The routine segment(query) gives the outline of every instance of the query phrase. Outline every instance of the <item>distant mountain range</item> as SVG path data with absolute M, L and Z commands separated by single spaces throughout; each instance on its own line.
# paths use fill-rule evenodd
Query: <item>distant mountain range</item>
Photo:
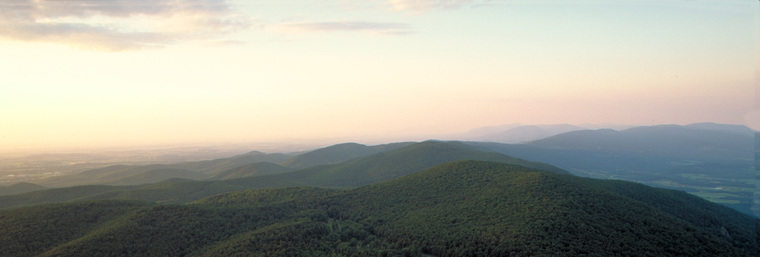
M 0 195 L 19 194 L 48 188 L 95 184 L 117 186 L 113 190 L 131 190 L 156 183 L 175 184 L 182 183 L 195 185 L 187 188 L 203 187 L 213 184 L 215 189 L 196 195 L 202 197 L 210 193 L 251 188 L 289 186 L 356 187 L 405 175 L 446 162 L 469 159 L 516 163 L 537 168 L 535 161 L 552 165 L 549 169 L 564 170 L 576 175 L 596 178 L 628 180 L 654 186 L 682 190 L 731 207 L 746 213 L 752 213 L 754 185 L 754 132 L 745 126 L 707 123 L 700 123 L 683 126 L 677 125 L 642 126 L 621 130 L 604 129 L 588 130 L 566 125 L 513 126 L 499 134 L 523 131 L 571 131 L 520 144 L 508 144 L 489 142 L 449 142 L 431 141 L 420 143 L 407 142 L 370 146 L 353 143 L 340 144 L 297 154 L 252 152 L 232 157 L 205 161 L 155 165 L 121 165 L 95 169 L 72 175 L 53 177 L 36 183 L 43 186 L 24 184 L 0 188 Z M 183 199 L 197 199 L 193 193 Z M 51 202 L 42 197 L 40 202 Z
M 339 163 L 354 158 L 392 150 L 412 144 L 413 143 L 398 143 L 383 145 L 369 146 L 352 143 L 346 143 L 318 149 L 297 155 L 291 154 L 277 153 L 267 154 L 255 151 L 245 154 L 221 159 L 193 162 L 184 162 L 172 164 L 136 165 L 118 165 L 95 169 L 72 175 L 53 177 L 34 182 L 38 184 L 53 187 L 97 184 L 112 185 L 133 185 L 155 183 L 171 178 L 180 178 L 196 180 L 215 180 L 236 178 L 250 176 L 267 175 L 322 165 Z
M 497 131 L 499 127 L 491 128 L 485 128 L 478 130 L 471 131 L 469 136 L 465 136 L 466 140 L 506 143 L 523 143 L 545 138 L 556 135 L 572 131 L 583 130 L 587 128 L 566 124 L 555 124 L 553 125 L 515 125 L 502 127 L 502 129 Z
M 740 130 L 742 127 L 730 125 L 706 124 L 696 124 L 687 126 L 671 125 L 636 127 L 620 131 L 608 129 L 594 130 L 583 130 L 570 132 L 530 142 L 526 145 L 548 148 L 561 149 L 588 150 L 613 154 L 618 153 L 631 153 L 664 156 L 696 158 L 713 158 L 717 159 L 734 158 L 745 159 L 751 156 L 754 149 L 752 143 L 753 133 L 750 129 Z
M 585 130 L 590 130 L 607 129 L 619 131 L 623 131 L 632 128 L 649 126 L 640 126 L 609 124 L 583 124 L 579 125 L 559 124 L 525 125 L 523 124 L 506 124 L 506 125 L 477 128 L 460 135 L 452 137 L 466 141 L 491 142 L 515 144 L 520 143 L 526 143 L 574 131 Z M 692 128 L 744 135 L 755 133 L 751 129 L 742 125 L 719 124 L 713 123 L 696 123 L 683 126 L 677 125 L 663 125 L 666 126 L 675 126 Z
M 45 187 L 27 183 L 0 188 L 0 256 L 760 256 L 760 219 L 751 215 L 755 182 L 753 132 L 741 126 L 704 123 L 684 126 L 670 125 L 636 127 L 623 130 L 575 130 L 520 144 L 443 141 L 408 142 L 371 146 L 347 143 L 296 154 L 268 154 L 256 152 L 214 160 L 160 165 L 112 166 L 44 180 Z M 657 188 L 633 182 L 639 182 L 671 189 Z
M 457 142 L 428 141 L 420 143 L 397 145 L 381 148 L 388 151 L 352 159 L 338 164 L 316 166 L 309 168 L 286 172 L 288 168 L 259 163 L 251 164 L 258 166 L 265 166 L 281 172 L 269 175 L 260 175 L 222 180 L 208 180 L 172 179 L 152 184 L 118 186 L 92 185 L 58 188 L 15 195 L 0 196 L 0 209 L 17 207 L 45 203 L 56 203 L 85 200 L 124 199 L 169 203 L 184 203 L 223 192 L 248 189 L 294 186 L 314 186 L 336 188 L 344 188 L 362 186 L 406 175 L 444 163 L 461 160 L 484 160 L 515 164 L 561 173 L 568 172 L 550 165 L 522 160 L 497 153 L 480 151 L 475 147 Z M 251 166 L 247 165 L 229 170 L 232 174 L 242 169 L 249 170 Z M 338 154 L 334 148 L 324 148 L 328 151 Z M 224 175 L 230 174 L 223 171 Z
M 758 256 L 760 220 L 682 192 L 655 188 L 628 182 L 581 178 L 558 171 L 547 171 L 506 163 L 463 160 L 438 165 L 393 179 L 352 189 L 324 189 L 309 187 L 282 187 L 215 194 L 184 204 L 166 204 L 161 201 L 109 200 L 82 201 L 17 208 L 0 212 L 0 255 L 5 256 L 666 256 Z M 160 190 L 186 190 L 185 185 L 172 187 L 182 181 L 169 181 L 131 191 L 133 195 L 149 195 Z M 411 151 L 415 148 L 429 149 L 468 149 L 457 143 L 426 142 L 397 149 Z M 219 189 L 221 185 L 203 181 L 205 187 Z
M 760 209 L 752 211 L 755 188 L 754 153 L 754 132 L 744 126 L 702 123 L 684 126 L 668 125 L 635 127 L 619 131 L 609 129 L 573 131 L 522 144 L 470 143 L 484 148 L 483 151 L 492 151 L 524 159 L 548 163 L 567 170 L 576 175 L 597 178 L 627 180 L 660 187 L 683 190 L 716 202 L 722 203 L 747 213 L 760 213 Z

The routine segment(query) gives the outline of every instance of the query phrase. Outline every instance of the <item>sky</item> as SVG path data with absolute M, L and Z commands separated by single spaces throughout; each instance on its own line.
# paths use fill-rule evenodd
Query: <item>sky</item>
M 700 0 L 635 1 L 631 0 L 528 1 L 490 0 L 87 0 L 0 0 L 0 152 L 70 148 L 186 144 L 203 144 L 330 139 L 359 142 L 376 140 L 433 138 L 499 124 L 621 124 L 642 125 L 708 122 L 753 125 L 760 119 L 756 105 L 760 3 L 755 0 L 704 1 Z

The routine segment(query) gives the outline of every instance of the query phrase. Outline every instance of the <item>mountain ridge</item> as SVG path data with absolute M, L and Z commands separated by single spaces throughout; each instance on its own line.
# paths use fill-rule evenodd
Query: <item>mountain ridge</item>
M 0 241 L 0 254 L 11 256 L 377 256 L 636 256 L 757 256 L 760 220 L 686 194 L 684 201 L 672 200 L 671 190 L 659 189 L 622 182 L 592 179 L 495 162 L 463 160 L 443 164 L 399 178 L 348 190 L 328 190 L 309 187 L 298 187 L 252 190 L 224 193 L 202 199 L 189 204 L 160 204 L 118 200 L 94 201 L 34 206 L 0 212 Z M 713 214 L 694 219 L 689 216 L 704 205 L 733 214 L 725 217 Z M 52 231 L 61 231 L 60 235 L 48 236 Z M 672 208 L 671 213 L 665 213 L 663 209 Z
M 215 194 L 236 190 L 296 186 L 311 186 L 341 188 L 357 187 L 406 175 L 444 163 L 458 160 L 471 159 L 507 162 L 562 173 L 568 172 L 550 165 L 527 161 L 497 153 L 484 152 L 475 147 L 459 142 L 427 141 L 394 148 L 368 156 L 352 159 L 339 164 L 323 165 L 299 170 L 267 175 L 261 175 L 217 181 L 197 181 L 182 179 L 171 179 L 151 184 L 116 186 L 92 186 L 98 190 L 80 190 L 87 187 L 60 188 L 53 190 L 46 190 L 17 195 L 0 196 L 0 209 L 17 207 L 45 203 L 66 202 L 75 200 L 122 199 L 141 200 L 164 203 L 185 203 Z
M 474 142 L 467 143 L 487 150 L 515 157 L 551 164 L 569 171 L 573 174 L 586 177 L 625 180 L 665 188 L 682 190 L 731 207 L 753 215 L 760 216 L 760 210 L 753 210 L 754 174 L 754 133 L 748 133 L 749 129 L 743 126 L 718 124 L 642 126 L 619 131 L 607 129 L 574 131 L 524 144 L 509 144 Z

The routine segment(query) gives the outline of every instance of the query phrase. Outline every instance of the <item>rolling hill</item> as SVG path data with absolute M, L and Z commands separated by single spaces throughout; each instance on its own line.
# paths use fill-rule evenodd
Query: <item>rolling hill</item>
M 349 143 L 340 144 L 318 149 L 297 155 L 292 154 L 272 153 L 268 154 L 255 151 L 231 157 L 211 160 L 170 164 L 136 165 L 117 165 L 88 170 L 75 174 L 49 178 L 36 182 L 49 187 L 60 187 L 97 184 L 110 185 L 134 185 L 156 183 L 171 178 L 179 178 L 197 180 L 219 180 L 273 174 L 322 165 L 339 163 L 348 160 L 373 154 L 397 149 L 413 144 L 405 142 L 371 146 Z M 272 164 L 278 165 L 284 167 L 277 167 Z
M 339 164 L 319 166 L 281 174 L 266 176 L 243 178 L 224 181 L 220 183 L 257 188 L 276 186 L 307 186 L 330 187 L 354 187 L 366 185 L 406 175 L 448 162 L 467 159 L 492 161 L 516 164 L 541 169 L 564 173 L 566 171 L 550 165 L 522 160 L 497 153 L 480 151 L 474 147 L 458 142 L 426 141 L 397 149 L 347 161 Z
M 269 162 L 259 162 L 255 163 L 249 164 L 243 166 L 220 172 L 212 177 L 208 178 L 211 180 L 223 180 L 246 177 L 277 174 L 291 171 L 292 169 L 273 163 Z
M 22 182 L 23 183 L 19 183 L 8 186 L 0 186 L 0 196 L 5 195 L 9 195 L 25 193 L 35 191 L 47 189 L 46 187 L 41 186 L 34 184 Z
M 262 162 L 281 162 L 293 156 L 279 153 L 269 154 L 254 151 L 249 153 L 226 158 L 193 162 L 184 162 L 173 164 L 135 165 L 118 165 L 89 170 L 77 174 L 48 178 L 37 182 L 43 186 L 56 187 L 61 187 L 79 185 L 101 184 L 110 185 L 132 185 L 154 183 L 170 178 L 203 179 L 215 176 L 219 173 L 253 163 Z
M 683 126 L 671 125 L 636 127 L 621 131 L 609 130 L 586 130 L 569 132 L 529 143 L 517 145 L 490 143 L 470 143 L 473 145 L 483 147 L 483 151 L 492 151 L 515 157 L 551 164 L 569 171 L 576 175 L 597 178 L 626 180 L 664 188 L 683 190 L 718 203 L 727 205 L 747 213 L 752 213 L 751 209 L 754 190 L 754 157 L 753 134 L 751 130 L 742 126 L 705 123 Z
M 399 179 L 376 184 L 358 189 L 340 200 L 349 210 L 345 215 L 356 219 L 360 217 L 375 224 L 378 234 L 396 238 L 400 241 L 416 242 L 423 252 L 439 256 L 504 256 L 508 255 L 541 256 L 575 256 L 584 255 L 607 256 L 726 256 L 743 255 L 729 249 L 738 246 L 750 250 L 743 254 L 757 254 L 758 220 L 730 209 L 681 192 L 654 188 L 627 182 L 586 179 L 568 175 L 538 171 L 500 163 L 464 161 L 443 165 Z M 472 249 L 453 250 L 448 247 L 478 245 Z
M 405 175 L 446 162 L 467 159 L 521 163 L 530 167 L 529 161 L 519 161 L 515 158 L 545 163 L 585 177 L 626 180 L 659 187 L 682 190 L 731 207 L 746 213 L 757 215 L 757 210 L 752 211 L 754 186 L 752 131 L 743 126 L 707 123 L 685 125 L 665 125 L 638 127 L 622 130 L 578 130 L 523 144 L 508 144 L 473 142 L 462 143 L 429 141 L 420 143 L 400 143 L 371 146 L 349 143 L 331 146 L 296 155 L 252 153 L 223 159 L 163 165 L 133 166 L 115 166 L 88 171 L 77 175 L 54 178 L 58 185 L 79 184 L 136 185 L 160 182 L 172 178 L 199 180 L 226 180 L 212 183 L 182 181 L 200 190 L 190 195 L 206 197 L 206 185 L 215 185 L 207 192 L 219 192 L 219 188 L 247 189 L 284 186 L 356 187 Z M 176 197 L 170 193 L 165 200 L 182 202 L 192 197 Z M 113 194 L 131 199 L 140 193 Z M 285 167 L 281 164 L 286 164 L 298 168 Z
M 644 126 L 618 131 L 607 129 L 574 131 L 527 143 L 528 145 L 546 148 L 582 150 L 610 154 L 635 154 L 657 156 L 678 157 L 708 159 L 745 159 L 752 156 L 754 149 L 751 139 L 753 135 L 749 129 L 744 133 L 733 133 L 726 130 L 735 129 L 735 126 L 729 125 L 722 131 L 717 123 L 707 127 L 705 123 L 686 126 L 670 125 Z
M 370 146 L 354 143 L 343 143 L 307 152 L 296 156 L 280 163 L 283 166 L 297 169 L 330 164 L 334 164 L 355 158 L 369 155 L 380 152 L 379 150 Z
M 269 175 L 260 175 L 216 181 L 199 181 L 183 179 L 175 179 L 158 183 L 127 186 L 96 186 L 97 190 L 79 190 L 83 187 L 60 188 L 16 195 L 0 196 L 0 209 L 18 207 L 44 203 L 58 203 L 78 200 L 117 199 L 139 200 L 164 203 L 184 203 L 220 193 L 237 190 L 293 186 L 309 186 L 346 188 L 362 186 L 406 175 L 451 161 L 474 159 L 510 163 L 562 173 L 567 172 L 547 164 L 526 161 L 496 153 L 479 151 L 475 147 L 457 142 L 425 141 L 363 157 L 356 158 L 339 164 L 327 165 Z M 251 171 L 255 168 L 266 168 L 279 169 L 273 164 L 260 164 L 240 167 L 220 174 L 236 174 L 242 172 Z
M 759 220 L 685 193 L 649 187 L 628 182 L 597 180 L 502 163 L 475 161 L 460 161 L 441 165 L 403 177 L 349 190 L 330 190 L 307 187 L 276 188 L 218 194 L 186 205 L 151 204 L 132 201 L 90 201 L 29 207 L 0 212 L 0 254 L 6 256 L 667 256 L 758 256 Z

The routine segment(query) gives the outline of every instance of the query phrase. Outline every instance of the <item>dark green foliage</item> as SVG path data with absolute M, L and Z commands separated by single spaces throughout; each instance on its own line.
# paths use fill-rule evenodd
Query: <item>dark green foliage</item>
M 618 194 L 644 203 L 672 216 L 677 217 L 709 233 L 722 236 L 733 244 L 742 247 L 750 247 L 757 242 L 758 236 L 746 227 L 752 227 L 753 220 L 760 221 L 747 216 L 735 210 L 722 207 L 690 194 L 680 191 L 661 189 L 630 182 L 618 181 L 610 181 L 598 185 Z M 760 232 L 760 227 L 756 226 L 756 232 Z
M 727 209 L 697 198 L 680 203 L 680 212 L 673 215 L 656 208 L 663 201 L 671 201 L 667 193 L 654 192 L 649 201 L 655 204 L 633 200 L 605 188 L 607 182 L 527 170 L 520 167 L 495 163 L 459 162 L 421 172 L 399 180 L 390 181 L 358 189 L 354 195 L 348 195 L 348 215 L 376 225 L 380 235 L 401 243 L 420 246 L 423 250 L 437 256 L 573 256 L 583 255 L 604 256 L 734 256 L 749 255 L 750 251 L 738 250 L 734 247 L 752 248 L 746 244 L 726 240 L 720 234 L 681 218 L 707 205 L 717 209 Z M 733 228 L 745 238 L 751 239 L 755 219 L 733 212 L 738 215 L 713 225 Z M 648 188 L 634 189 L 639 192 L 647 192 Z M 717 222 L 720 216 L 712 216 Z
M 193 179 L 197 180 L 206 178 L 207 176 L 198 172 L 187 170 L 176 169 L 166 168 L 160 169 L 154 169 L 139 173 L 133 175 L 108 182 L 107 184 L 112 185 L 128 185 L 147 184 L 160 182 L 168 179 L 175 178 Z
M 4 209 L 23 206 L 48 203 L 58 203 L 81 199 L 83 197 L 104 192 L 111 191 L 119 187 L 107 186 L 100 186 L 94 185 L 92 186 L 80 186 L 64 188 L 60 188 L 36 191 L 17 195 L 0 196 L 0 209 Z
M 97 202 L 83 202 L 67 204 L 60 204 L 17 209 L 0 213 L 0 251 L 0 256 L 35 256 L 48 250 L 73 241 L 97 229 L 105 224 L 122 216 L 131 214 L 133 211 L 148 205 L 144 203 L 129 201 L 99 201 Z
M 266 175 L 276 174 L 291 171 L 291 169 L 273 163 L 267 162 L 259 162 L 246 165 L 221 172 L 210 178 L 210 180 L 222 180 L 238 178 L 247 177 Z
M 159 203 L 185 203 L 220 193 L 246 189 L 245 187 L 230 185 L 216 183 L 212 181 L 197 181 L 177 179 L 173 179 L 160 183 L 136 186 L 78 186 L 74 187 L 45 190 L 16 195 L 0 196 L 0 209 L 5 209 L 39 204 L 48 203 L 54 203 L 71 202 L 83 200 L 97 200 L 114 199 L 147 201 Z
M 199 249 L 203 246 L 229 237 L 236 229 L 229 219 L 224 218 L 224 213 L 218 211 L 186 206 L 164 205 L 141 209 L 100 229 L 78 239 L 50 250 L 40 256 L 184 256 Z
M 214 175 L 224 171 L 254 163 L 265 162 L 278 163 L 292 157 L 290 154 L 274 153 L 268 154 L 260 152 L 251 152 L 246 154 L 235 156 L 229 158 L 212 160 L 197 162 L 190 162 L 175 164 L 176 168 L 198 171 L 208 175 Z
M 193 202 L 193 204 L 217 206 L 217 207 L 250 206 L 259 206 L 285 202 L 292 201 L 309 201 L 326 197 L 340 191 L 308 187 L 290 187 L 288 188 L 276 188 L 233 192 L 209 197 Z
M 373 154 L 380 152 L 381 151 L 373 147 L 354 143 L 344 143 L 319 149 L 301 154 L 296 156 L 281 163 L 284 166 L 296 169 L 306 168 L 315 166 L 340 163 L 344 161 Z
M 473 147 L 457 142 L 426 141 L 398 149 L 344 162 L 340 164 L 320 166 L 282 174 L 267 176 L 246 178 L 224 181 L 228 184 L 256 188 L 279 186 L 308 186 L 331 187 L 357 187 L 403 176 L 441 164 L 453 161 L 471 159 L 509 163 L 556 172 L 565 173 L 565 171 L 550 165 L 527 161 L 495 153 L 480 151 Z
M 386 241 L 369 234 L 369 228 L 362 224 L 356 222 L 331 220 L 329 222 L 301 219 L 296 221 L 280 223 L 252 231 L 235 237 L 200 253 L 196 256 L 259 256 L 263 257 L 272 256 L 420 256 L 420 252 L 413 252 L 408 249 L 397 249 Z
M 210 181 L 175 180 L 165 182 L 140 186 L 135 186 L 122 188 L 102 193 L 89 195 L 81 199 L 129 199 L 155 202 L 158 203 L 185 203 L 216 194 L 233 191 L 246 189 L 247 188 L 215 183 Z
M 687 194 L 625 182 L 588 179 L 501 163 L 474 161 L 460 161 L 442 165 L 401 178 L 351 190 L 333 190 L 299 187 L 233 192 L 213 196 L 185 205 L 147 205 L 142 203 L 111 201 L 41 206 L 0 212 L 0 226 L 18 239 L 0 247 L 3 256 L 420 256 L 424 255 L 441 256 L 757 256 L 758 220 Z M 63 230 L 60 236 L 49 236 L 59 230 Z
M 378 153 L 390 151 L 412 145 L 417 143 L 409 142 L 402 142 L 398 143 L 395 143 L 371 146 L 368 146 L 355 143 L 344 143 L 314 150 L 295 156 L 279 164 L 288 167 L 298 169 L 308 168 L 323 165 L 336 164 L 353 159 L 367 156 Z

